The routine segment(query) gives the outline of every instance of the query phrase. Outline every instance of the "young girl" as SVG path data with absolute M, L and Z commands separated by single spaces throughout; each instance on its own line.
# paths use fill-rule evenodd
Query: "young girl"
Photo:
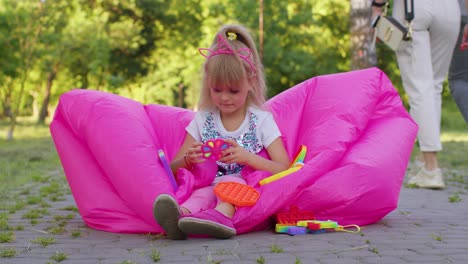
M 165 231 L 170 239 L 185 239 L 188 234 L 201 234 L 219 238 L 229 238 L 237 234 L 231 218 L 236 210 L 232 204 L 218 201 L 213 191 L 214 185 L 222 181 L 232 181 L 246 184 L 240 173 L 243 167 L 247 165 L 256 170 L 268 171 L 274 174 L 287 169 L 290 161 L 280 136 L 280 132 L 271 113 L 261 109 L 264 102 L 266 90 L 262 66 L 253 39 L 244 27 L 237 25 L 226 25 L 219 30 L 210 48 L 199 48 L 200 53 L 207 59 L 204 65 L 202 86 L 198 112 L 186 129 L 187 134 L 181 148 L 170 165 L 174 173 L 180 173 L 180 168 L 190 169 L 195 165 L 206 161 L 202 156 L 201 147 L 208 139 L 223 138 L 230 146 L 217 162 L 218 170 L 216 177 L 211 186 L 198 189 L 180 206 L 172 196 L 163 194 L 156 198 L 154 206 L 155 219 Z M 271 160 L 256 155 L 265 147 Z M 217 202 L 216 208 L 212 209 L 212 202 Z

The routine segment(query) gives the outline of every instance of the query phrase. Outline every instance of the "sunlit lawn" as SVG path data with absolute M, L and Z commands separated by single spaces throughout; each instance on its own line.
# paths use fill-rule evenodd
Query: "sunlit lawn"
M 443 143 L 452 142 L 468 142 L 468 131 L 462 132 L 464 131 L 443 131 L 443 132 L 441 135 L 441 139 Z

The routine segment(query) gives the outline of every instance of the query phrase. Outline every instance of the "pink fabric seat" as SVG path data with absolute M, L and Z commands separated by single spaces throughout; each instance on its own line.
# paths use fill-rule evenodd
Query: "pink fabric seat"
M 366 225 L 376 222 L 396 208 L 403 179 L 418 128 L 404 108 L 397 92 L 383 72 L 376 68 L 315 77 L 297 85 L 269 100 L 266 105 L 273 113 L 280 129 L 288 152 L 292 157 L 303 143 L 308 149 L 303 169 L 270 184 L 259 186 L 257 182 L 271 174 L 245 168 L 243 173 L 248 184 L 256 188 L 261 194 L 255 206 L 239 208 L 234 217 L 234 223 L 239 234 L 263 228 L 270 223 L 270 217 L 293 206 L 313 212 L 318 219 L 333 220 L 343 225 L 350 224 Z M 197 177 L 184 176 L 179 180 L 180 188 L 174 192 L 156 151 L 163 148 L 168 159 L 172 159 L 183 142 L 186 126 L 194 116 L 194 112 L 184 109 L 160 105 L 143 105 L 139 102 L 109 93 L 90 90 L 73 90 L 61 96 L 51 127 L 51 132 L 68 181 L 82 218 L 90 227 L 104 231 L 132 233 L 163 232 L 153 218 L 152 207 L 155 197 L 162 193 L 174 194 L 181 204 L 197 184 Z

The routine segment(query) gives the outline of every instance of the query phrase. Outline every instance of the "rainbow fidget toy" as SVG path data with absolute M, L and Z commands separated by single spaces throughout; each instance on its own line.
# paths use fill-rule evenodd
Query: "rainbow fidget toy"
M 223 151 L 230 147 L 230 145 L 222 139 L 217 138 L 219 139 L 210 139 L 206 141 L 204 145 L 203 144 L 201 150 L 203 154 L 203 157 L 207 159 L 218 160 L 223 157 L 222 156 L 222 151 Z

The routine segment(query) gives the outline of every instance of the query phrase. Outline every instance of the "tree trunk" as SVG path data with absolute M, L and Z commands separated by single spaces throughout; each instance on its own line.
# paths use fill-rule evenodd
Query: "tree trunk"
M 86 69 L 81 75 L 80 73 L 82 83 L 80 89 L 87 89 L 89 88 L 89 84 L 88 73 L 89 71 Z
M 44 124 L 45 120 L 48 115 L 48 109 L 51 93 L 52 84 L 56 77 L 56 71 L 54 68 L 49 74 L 47 79 L 46 90 L 43 102 L 41 106 L 40 114 L 39 115 L 38 120 L 38 124 Z
M 178 107 L 184 107 L 184 98 L 185 100 L 184 91 L 184 84 L 182 83 L 180 83 L 178 87 Z
M 375 48 L 372 44 L 373 36 L 372 37 L 373 31 L 371 25 L 371 1 L 367 0 L 351 0 L 350 25 L 351 53 L 351 69 L 354 70 L 372 67 L 377 64 L 377 57 Z
M 13 86 L 13 82 L 11 78 L 7 78 L 2 84 L 5 88 L 1 94 L 2 96 L 1 101 L 2 99 L 2 107 L 3 115 L 6 117 L 11 118 L 12 112 L 12 95 L 14 87 Z
M 15 109 L 12 113 L 10 119 L 10 128 L 8 132 L 7 139 L 8 140 L 13 140 L 14 130 L 16 126 L 17 120 L 17 116 L 19 116 L 21 102 L 22 100 L 25 88 L 26 78 L 27 74 L 27 70 L 25 70 L 22 77 L 21 78 L 20 91 L 19 91 Z

